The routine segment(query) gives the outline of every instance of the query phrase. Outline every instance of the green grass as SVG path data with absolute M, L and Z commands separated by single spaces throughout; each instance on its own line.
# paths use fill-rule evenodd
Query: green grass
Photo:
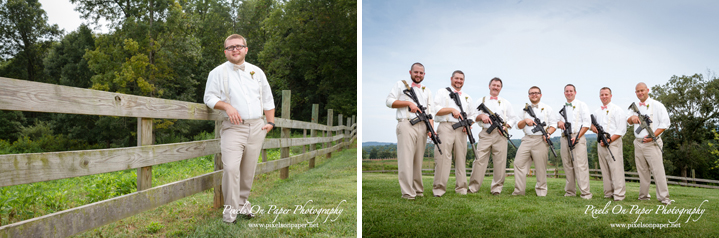
M 651 201 L 638 201 L 639 183 L 627 183 L 626 200 L 618 202 L 603 198 L 602 181 L 591 179 L 590 186 L 594 199 L 586 200 L 577 197 L 563 197 L 565 179 L 548 178 L 548 195 L 544 197 L 537 197 L 534 188 L 536 179 L 532 177 L 527 178 L 526 196 L 512 196 L 514 185 L 514 177 L 506 177 L 503 192 L 498 196 L 492 196 L 489 192 L 491 177 L 486 177 L 478 193 L 465 195 L 454 194 L 454 177 L 450 178 L 448 191 L 442 198 L 432 197 L 432 176 L 423 176 L 425 196 L 412 201 L 402 199 L 396 174 L 384 174 L 364 173 L 362 183 L 362 226 L 363 237 L 392 237 L 397 236 L 420 237 L 577 237 L 685 237 L 689 236 L 710 237 L 719 237 L 719 231 L 715 222 L 719 220 L 719 190 L 673 186 L 669 186 L 670 197 L 676 202 L 666 208 L 699 208 L 702 201 L 707 200 L 699 209 L 705 209 L 703 216 L 693 215 L 687 223 L 688 215 L 682 215 L 677 222 L 682 227 L 661 229 L 641 228 L 611 228 L 610 223 L 632 223 L 640 216 L 636 214 L 612 214 L 612 208 L 621 206 L 629 212 L 634 205 L 638 208 L 653 209 L 651 214 L 642 215 L 637 222 L 645 224 L 653 223 L 662 224 L 677 220 L 678 215 L 655 214 L 660 203 L 655 199 L 655 185 L 650 186 Z M 609 213 L 592 218 L 591 213 L 585 214 L 589 204 L 601 210 L 610 201 Z
M 278 171 L 255 176 L 252 192 L 249 199 L 253 205 L 259 205 L 266 210 L 272 205 L 294 210 L 295 205 L 304 205 L 309 199 L 314 201 L 307 207 L 323 208 L 327 209 L 337 207 L 344 209 L 341 215 L 334 222 L 335 214 L 324 224 L 324 215 L 317 219 L 319 223 L 316 228 L 291 229 L 287 228 L 250 228 L 248 223 L 261 224 L 271 224 L 275 215 L 259 215 L 253 220 L 239 219 L 236 225 L 225 225 L 221 220 L 223 208 L 213 208 L 213 189 L 208 190 L 107 225 L 83 233 L 78 237 L 239 237 L 318 236 L 356 236 L 357 203 L 356 148 L 332 153 L 332 158 L 317 157 L 315 169 L 309 170 L 307 161 L 290 167 L 288 180 L 280 180 Z M 296 214 L 288 214 L 279 215 L 276 223 L 307 223 L 307 219 L 315 216 Z M 347 201 L 339 206 L 341 200 Z

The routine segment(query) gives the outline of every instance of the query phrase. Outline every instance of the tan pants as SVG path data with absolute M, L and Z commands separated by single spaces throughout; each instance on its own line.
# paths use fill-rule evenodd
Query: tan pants
M 590 189 L 589 180 L 588 161 L 586 144 L 586 140 L 583 136 L 579 138 L 579 142 L 575 145 L 573 150 L 570 153 L 570 148 L 568 146 L 566 137 L 562 136 L 561 141 L 561 156 L 566 177 L 565 192 L 565 196 L 576 196 L 576 185 L 579 185 L 581 194 L 580 197 L 591 200 L 592 196 Z M 572 134 L 572 138 L 576 138 L 576 133 Z M 573 153 L 574 158 L 573 162 L 570 154 Z
M 467 136 L 462 130 L 462 128 L 454 129 L 453 130 L 451 122 L 440 122 L 437 132 L 441 142 L 440 146 L 443 151 L 442 155 L 437 151 L 437 147 L 435 147 L 434 156 L 435 154 L 435 171 L 433 187 L 433 194 L 436 196 L 441 196 L 446 192 L 446 188 L 452 164 L 452 155 L 454 155 L 455 161 L 455 175 L 456 179 L 455 188 L 455 192 L 459 194 L 466 194 L 467 190 L 466 165 L 465 165 L 467 150 Z
M 412 126 L 408 120 L 401 120 L 398 124 L 396 129 L 397 139 L 398 178 L 403 198 L 413 198 L 416 196 L 423 196 L 423 188 L 421 168 L 427 139 L 427 130 L 425 124 L 421 122 Z
M 245 208 L 248 209 L 252 208 L 247 200 L 250 194 L 256 166 L 267 131 L 261 129 L 265 124 L 264 119 L 255 119 L 253 120 L 246 120 L 241 124 L 235 125 L 227 121 L 222 122 L 221 139 L 221 145 L 222 161 L 224 169 L 222 181 L 222 189 L 225 202 L 225 205 L 237 210 Z M 235 221 L 237 213 L 232 212 L 223 212 L 223 221 L 227 222 L 231 222 Z M 250 211 L 242 209 L 241 213 L 246 213 Z
M 669 195 L 666 176 L 665 174 L 663 162 L 663 156 L 657 145 L 652 142 L 646 143 L 642 143 L 642 138 L 638 138 L 634 140 L 635 154 L 635 160 L 638 174 L 639 174 L 640 183 L 639 198 L 641 200 L 650 199 L 650 195 L 648 194 L 651 181 L 650 172 L 653 174 L 656 186 L 656 196 L 659 201 L 663 201 L 670 200 Z M 660 146 L 664 146 L 660 137 L 657 141 Z
M 604 193 L 604 198 L 612 198 L 616 201 L 624 200 L 626 191 L 625 182 L 622 138 L 620 138 L 611 142 L 608 148 L 598 144 L 597 147 L 599 164 L 602 174 Z M 614 156 L 614 160 L 609 152 L 610 150 Z
M 498 129 L 493 130 L 491 134 L 486 133 L 486 128 L 482 128 L 478 136 L 478 142 L 476 154 L 478 159 L 473 162 L 472 171 L 469 184 L 469 192 L 474 193 L 478 192 L 483 181 L 488 164 L 491 151 L 492 154 L 494 167 L 493 178 L 490 188 L 490 193 L 501 193 L 505 179 L 506 162 L 508 142 L 506 138 L 499 133 Z
M 528 135 L 522 138 L 522 142 L 516 154 L 514 165 L 515 188 L 512 195 L 525 195 L 526 181 L 526 177 L 530 170 L 531 161 L 533 161 L 535 165 L 537 182 L 536 181 L 535 190 L 537 196 L 547 196 L 547 185 L 546 166 L 548 158 L 548 145 L 544 140 L 542 135 Z

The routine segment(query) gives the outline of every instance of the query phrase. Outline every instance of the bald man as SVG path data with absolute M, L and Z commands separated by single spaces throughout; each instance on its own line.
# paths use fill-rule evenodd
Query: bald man
M 626 121 L 634 126 L 634 133 L 636 138 L 633 143 L 635 148 L 635 160 L 640 182 L 639 200 L 650 200 L 650 196 L 648 193 L 651 181 L 650 172 L 654 176 L 656 187 L 656 194 L 658 201 L 666 205 L 670 204 L 674 201 L 669 198 L 668 186 L 663 163 L 663 156 L 660 148 L 663 144 L 660 136 L 670 125 L 670 119 L 665 106 L 660 102 L 648 97 L 649 89 L 645 83 L 641 82 L 635 86 L 635 93 L 640 102 L 635 102 L 637 107 L 642 115 L 648 115 L 652 122 L 649 125 L 657 140 L 655 145 L 652 138 L 649 138 L 647 130 L 643 130 L 639 133 L 635 132 L 639 128 L 641 122 L 636 112 L 630 109 L 627 112 L 628 117 Z

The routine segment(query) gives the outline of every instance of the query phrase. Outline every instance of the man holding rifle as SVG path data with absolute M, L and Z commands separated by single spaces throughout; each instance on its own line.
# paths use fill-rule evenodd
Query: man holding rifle
M 432 99 L 430 89 L 425 86 L 420 84 L 423 81 L 425 72 L 424 67 L 421 63 L 414 63 L 409 72 L 412 80 L 411 87 L 403 80 L 397 82 L 390 92 L 386 100 L 386 106 L 397 109 L 396 116 L 398 123 L 396 131 L 397 140 L 398 177 L 403 199 L 414 200 L 416 196 L 423 197 L 423 188 L 421 168 L 424 154 L 427 136 L 437 140 L 433 127 L 434 122 L 431 117 Z
M 506 165 L 508 136 L 507 131 L 516 121 L 516 117 L 513 111 L 511 103 L 504 98 L 498 97 L 503 86 L 501 78 L 495 78 L 491 79 L 489 84 L 490 96 L 477 100 L 478 107 L 473 106 L 477 121 L 481 128 L 478 137 L 478 147 L 475 152 L 477 156 L 473 164 L 469 185 L 469 192 L 473 193 L 477 193 L 483 181 L 491 151 L 494 165 L 493 179 L 491 184 L 490 191 L 493 195 L 498 195 L 501 193 L 505 179 L 505 171 Z M 504 125 L 499 125 L 490 119 L 490 113 L 500 117 L 495 119 L 500 119 L 504 121 Z
M 440 197 L 446 192 L 446 188 L 452 164 L 452 155 L 454 155 L 456 184 L 455 182 L 455 192 L 463 195 L 467 193 L 467 188 L 466 167 L 465 163 L 466 159 L 468 136 L 471 137 L 470 142 L 474 145 L 474 140 L 471 130 L 467 130 L 473 122 L 470 118 L 474 118 L 473 114 L 468 115 L 467 112 L 472 112 L 471 107 L 472 98 L 462 90 L 465 79 L 464 72 L 457 70 L 452 73 L 451 80 L 451 88 L 449 87 L 438 90 L 434 100 L 436 115 L 435 119 L 439 122 L 437 130 L 442 145 L 434 147 L 437 151 L 440 147 L 445 151 L 444 155 L 435 150 L 435 173 L 433 187 L 433 193 L 435 197 Z
M 531 105 L 527 104 L 524 110 L 523 119 L 518 122 L 517 127 L 523 130 L 525 135 L 515 157 L 514 165 L 515 179 L 515 187 L 512 195 L 525 195 L 526 181 L 526 177 L 529 171 L 531 162 L 534 161 L 537 181 L 535 187 L 536 196 L 547 196 L 547 185 L 546 168 L 548 157 L 548 147 L 551 142 L 550 136 L 556 129 L 557 118 L 550 106 L 540 102 L 542 96 L 540 87 L 534 86 L 528 90 Z
M 558 128 L 563 130 L 561 141 L 561 154 L 565 176 L 566 176 L 565 196 L 576 196 L 576 190 L 575 179 L 581 191 L 580 197 L 584 199 L 591 199 L 592 195 L 590 190 L 588 164 L 586 141 L 584 135 L 590 126 L 590 112 L 588 107 L 585 103 L 575 99 L 576 93 L 575 85 L 567 84 L 564 88 L 564 94 L 567 101 L 560 111 L 560 117 L 558 123 Z
M 616 201 L 624 200 L 625 196 L 625 190 L 624 163 L 623 156 L 622 137 L 626 132 L 627 125 L 625 119 L 626 117 L 622 108 L 611 102 L 612 96 L 611 88 L 606 87 L 600 88 L 600 99 L 603 105 L 594 112 L 592 120 L 591 130 L 597 134 L 598 144 L 597 148 L 599 164 L 602 174 L 604 198 L 612 198 Z
M 650 172 L 654 175 L 657 199 L 664 204 L 669 205 L 673 201 L 669 197 L 666 175 L 664 170 L 662 150 L 663 142 L 659 136 L 670 126 L 670 119 L 667 111 L 664 105 L 658 101 L 649 98 L 649 90 L 645 83 L 638 83 L 635 89 L 635 94 L 640 101 L 631 105 L 627 113 L 628 115 L 627 122 L 633 125 L 635 129 L 634 133 L 636 138 L 633 143 L 635 148 L 635 161 L 640 180 L 639 200 L 650 200 L 650 195 L 648 194 L 651 181 Z

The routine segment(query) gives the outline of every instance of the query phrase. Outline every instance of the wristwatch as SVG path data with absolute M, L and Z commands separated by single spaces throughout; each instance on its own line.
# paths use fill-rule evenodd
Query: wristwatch
M 276 127 L 274 123 L 272 122 L 267 122 L 267 124 L 269 124 L 273 126 L 273 128 Z

